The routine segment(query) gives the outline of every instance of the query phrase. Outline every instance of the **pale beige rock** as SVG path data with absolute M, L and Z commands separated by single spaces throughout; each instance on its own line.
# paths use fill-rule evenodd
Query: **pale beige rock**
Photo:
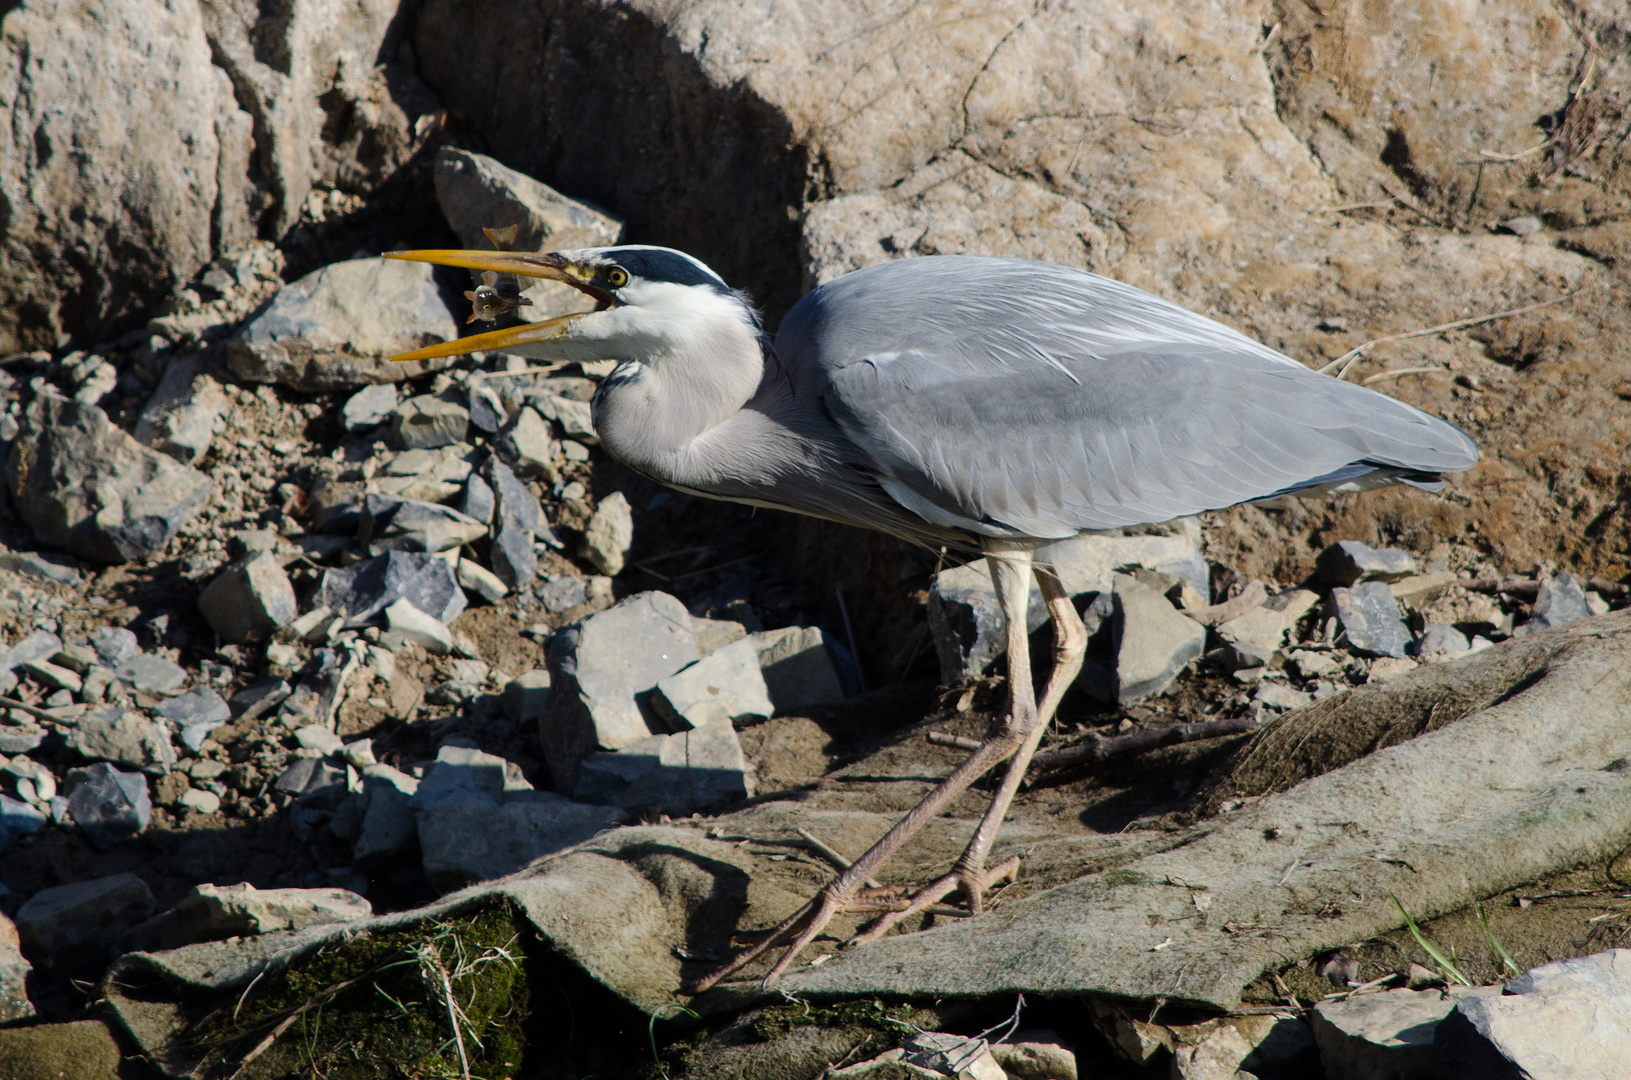
M 614 578 L 623 569 L 628 552 L 633 542 L 633 526 L 632 513 L 627 498 L 620 492 L 615 492 L 599 502 L 585 530 L 581 554 L 604 575 Z

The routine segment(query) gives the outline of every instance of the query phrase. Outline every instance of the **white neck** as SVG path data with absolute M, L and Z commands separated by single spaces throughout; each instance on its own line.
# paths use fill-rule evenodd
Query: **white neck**
M 594 419 L 601 442 L 613 456 L 656 478 L 685 486 L 702 486 L 708 461 L 717 459 L 717 448 L 708 446 L 709 438 L 756 394 L 763 374 L 763 356 L 757 331 L 741 302 L 707 288 L 664 284 L 641 285 L 625 306 L 587 316 L 577 324 L 600 338 L 624 364 L 605 382 L 595 399 Z

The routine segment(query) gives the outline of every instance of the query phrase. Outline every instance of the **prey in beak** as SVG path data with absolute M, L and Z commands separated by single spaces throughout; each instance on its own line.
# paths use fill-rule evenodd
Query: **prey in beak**
M 444 249 L 386 252 L 387 258 L 424 262 L 504 275 L 516 275 L 566 282 L 604 305 L 616 303 L 611 294 L 597 285 L 597 269 L 573 263 L 556 253 L 533 253 Z M 393 356 L 392 361 L 405 362 L 468 354 L 480 351 L 507 351 L 519 346 L 548 342 L 562 337 L 572 323 L 589 313 L 568 314 L 537 322 L 464 337 Z

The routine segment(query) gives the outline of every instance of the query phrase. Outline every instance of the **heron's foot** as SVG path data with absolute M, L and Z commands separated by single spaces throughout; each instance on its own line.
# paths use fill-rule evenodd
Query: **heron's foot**
M 871 926 L 850 940 L 849 945 L 863 944 L 881 937 L 903 920 L 931 909 L 953 892 L 962 891 L 969 916 L 983 913 L 985 893 L 999 882 L 1013 880 L 1017 874 L 1019 859 L 1016 855 L 987 870 L 959 866 L 946 876 L 924 886 L 912 895 L 909 902 L 889 910 Z
M 820 934 L 834 916 L 847 911 L 879 911 L 890 913 L 909 904 L 906 887 L 896 886 L 859 889 L 847 896 L 837 889 L 836 883 L 825 888 L 815 899 L 762 936 L 760 940 L 713 972 L 693 982 L 688 988 L 693 993 L 701 993 L 738 971 L 766 952 L 785 942 L 788 946 L 762 981 L 768 987 L 791 966 L 798 954 Z

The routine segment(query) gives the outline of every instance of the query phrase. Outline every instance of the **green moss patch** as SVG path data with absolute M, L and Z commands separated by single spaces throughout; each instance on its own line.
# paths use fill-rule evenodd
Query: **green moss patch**
M 390 933 L 359 935 L 334 942 L 290 969 L 257 981 L 239 1000 L 222 1005 L 196 1023 L 190 1045 L 201 1061 L 197 1073 L 206 1077 L 237 1076 L 245 1080 L 317 1075 L 332 1080 L 386 1080 L 469 1076 L 481 1080 L 508 1080 L 520 1070 L 529 1001 L 529 982 L 521 942 L 522 928 L 508 909 L 500 908 L 461 918 L 430 922 Z

